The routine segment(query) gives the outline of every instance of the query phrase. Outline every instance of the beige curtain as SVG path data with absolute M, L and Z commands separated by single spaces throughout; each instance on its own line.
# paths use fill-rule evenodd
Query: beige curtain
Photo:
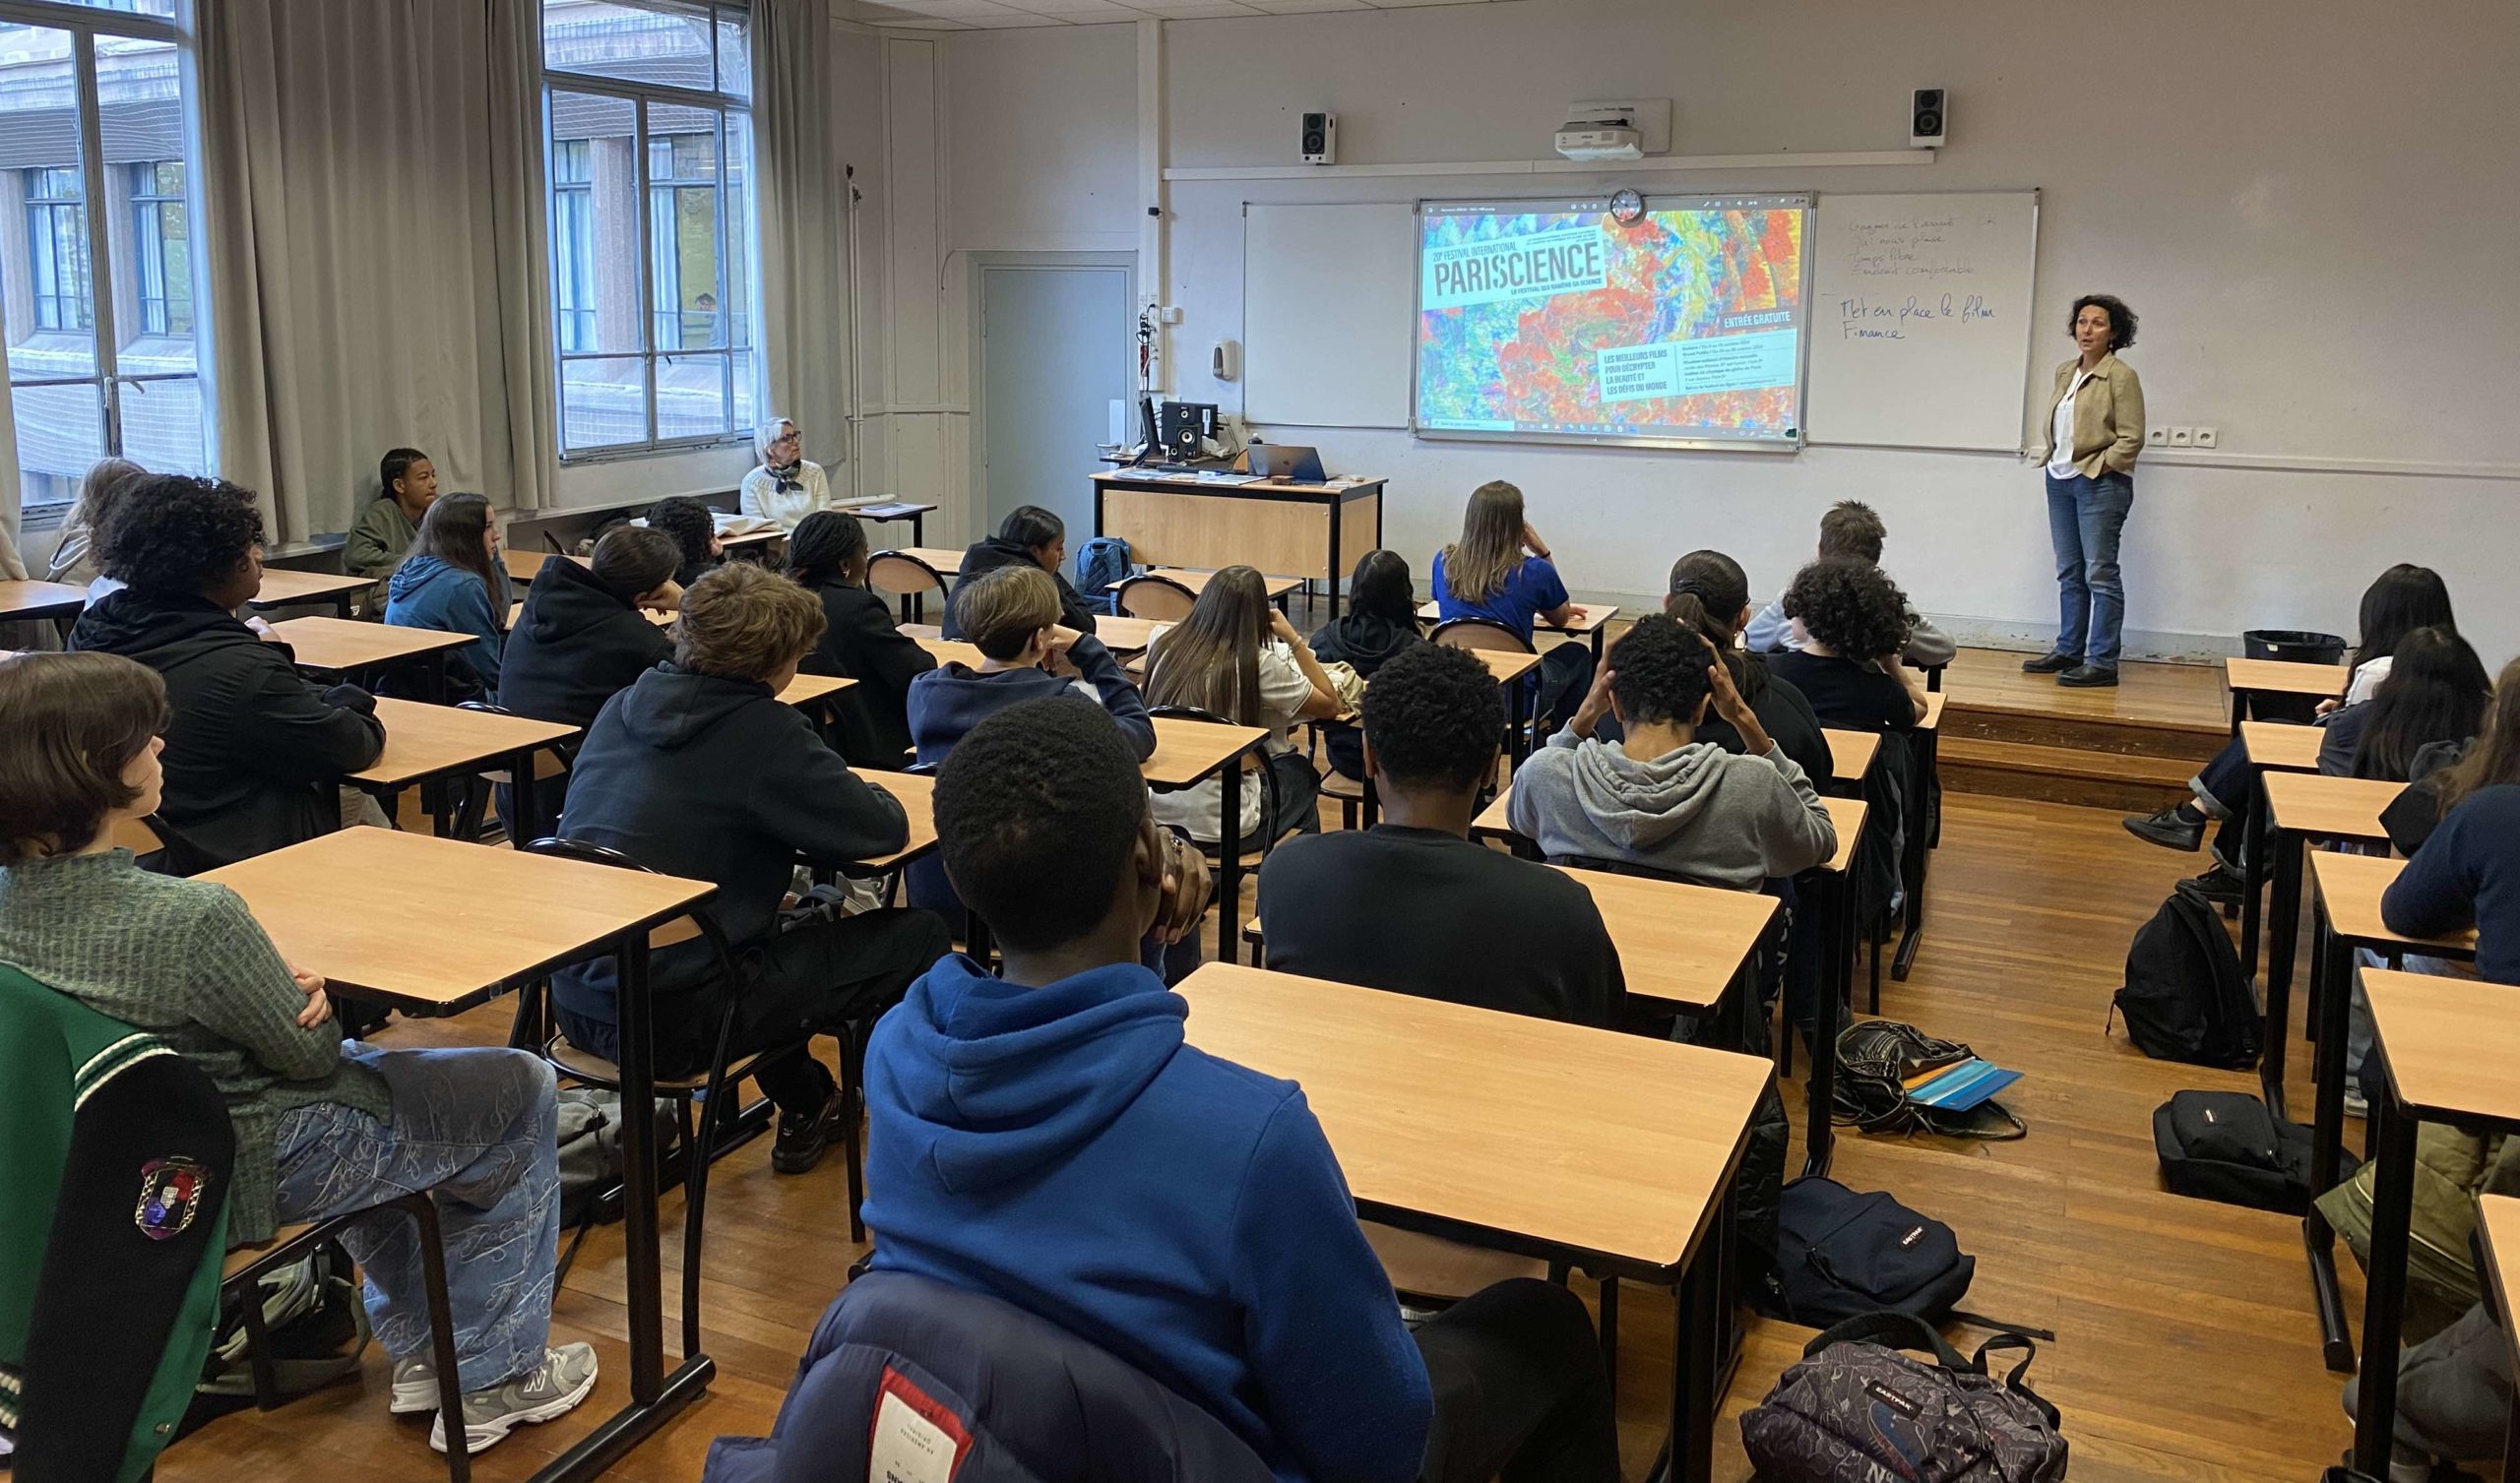
M 846 419 L 850 307 L 847 301 L 846 179 L 837 145 L 832 90 L 836 73 L 828 0 L 753 0 L 752 55 L 760 266 L 758 308 L 761 412 L 795 419 L 806 437 L 805 457 L 829 465 L 850 456 Z
M 479 490 L 498 504 L 533 509 L 548 501 L 556 460 L 544 248 L 536 0 L 205 0 L 198 11 L 212 340 L 220 471 L 264 495 L 282 541 L 343 530 L 376 488 L 376 462 L 386 449 L 407 444 L 431 454 L 446 490 Z

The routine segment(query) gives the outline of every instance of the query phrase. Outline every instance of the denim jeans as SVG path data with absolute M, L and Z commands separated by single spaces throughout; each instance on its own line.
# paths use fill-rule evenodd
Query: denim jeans
M 2054 651 L 2100 668 L 2116 669 L 2120 659 L 2124 591 L 2118 561 L 2121 531 L 2135 497 L 2130 474 L 2110 472 L 2095 478 L 2079 474 L 2067 478 L 2046 475 L 2051 545 L 2056 558 L 2061 619 Z
M 559 1222 L 555 1081 L 548 1066 L 531 1052 L 503 1049 L 383 1050 L 352 1040 L 343 1054 L 379 1072 L 392 1090 L 392 1120 L 384 1123 L 344 1104 L 320 1102 L 284 1114 L 277 1131 L 278 1219 L 284 1224 L 329 1218 L 418 1190 L 432 1190 L 441 1224 L 460 1383 L 466 1392 L 489 1389 L 543 1363 L 553 1295 Z M 365 1277 L 365 1301 L 375 1333 L 396 1361 L 429 1357 L 431 1343 L 418 1237 L 412 1221 L 400 1210 L 384 1210 L 346 1229 L 342 1240 Z

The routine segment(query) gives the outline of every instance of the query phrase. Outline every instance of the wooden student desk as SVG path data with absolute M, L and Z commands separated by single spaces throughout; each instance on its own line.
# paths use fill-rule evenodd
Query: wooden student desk
M 911 524 L 914 547 L 923 545 L 923 519 L 925 514 L 935 512 L 939 507 L 933 504 L 898 501 L 835 507 L 843 513 L 850 515 L 866 524 L 878 525 L 907 520 Z
M 1382 545 L 1382 479 L 1338 479 L 1321 483 L 1258 482 L 1233 485 L 1201 482 L 1193 475 L 1172 476 L 1149 470 L 1125 469 L 1093 473 L 1096 536 L 1116 535 L 1128 541 L 1132 561 L 1145 566 L 1214 570 L 1238 564 L 1326 586 L 1331 619 L 1339 616 L 1340 587 L 1355 557 Z
M 2356 949 L 2370 949 L 2395 965 L 2409 951 L 2455 960 L 2473 958 L 2476 938 L 2473 931 L 2427 942 L 2391 933 L 2381 918 L 2381 896 L 2406 866 L 2403 860 L 2318 850 L 2310 858 L 2315 905 L 2310 1004 L 2314 1023 L 2304 1027 L 2315 1041 L 2313 1137 L 2310 1178 L 2314 1191 L 2330 1189 L 2341 1176 L 2345 1089 L 2351 1072 L 2346 1057 Z M 2303 1230 L 2327 1364 L 2338 1373 L 2349 1372 L 2356 1361 L 2334 1266 L 2333 1232 L 2315 1207 L 2305 1216 Z M 2273 1060 L 2288 1031 L 2270 975 L 2266 1041 Z M 2473 979 L 2430 977 L 2426 980 L 2474 997 L 2497 991 Z M 2376 1122 L 2366 1136 L 2366 1146 L 2377 1147 Z M 2518 1062 L 2505 1062 L 2498 1071 L 2507 1074 Z M 2281 1108 L 2280 1097 L 2269 1096 L 2269 1107 Z
M 473 636 L 310 615 L 271 625 L 270 640 L 287 645 L 296 668 L 314 673 L 360 677 L 415 663 L 425 666 L 425 688 L 432 700 L 442 702 L 446 693 L 444 659 L 448 652 L 474 644 Z
M 382 998 L 410 1016 L 450 1016 L 485 1003 L 536 972 L 607 950 L 618 963 L 622 1087 L 626 1106 L 650 1106 L 653 1079 L 648 930 L 682 913 L 715 892 L 710 883 L 558 859 L 383 829 L 352 827 L 215 871 L 202 878 L 233 888 L 287 960 L 344 988 Z M 631 1402 L 536 1475 L 542 1480 L 591 1480 L 705 1390 L 715 1366 L 706 1353 L 689 1353 L 669 1375 L 664 1371 L 654 1119 L 630 1118 L 622 1126 L 627 1337 Z M 374 892 L 390 882 L 395 910 L 374 910 Z
M 2342 698 L 2351 680 L 2351 669 L 2345 664 L 2323 665 L 2230 656 L 2226 661 L 2225 676 L 2230 694 L 2233 734 L 2237 735 L 2240 722 L 2249 715 L 2251 704 L 2256 697 L 2279 695 L 2327 699 Z
M 2298 939 L 2303 868 L 2310 838 L 2386 841 L 2379 815 L 2405 787 L 2403 783 L 2298 772 L 2268 772 L 2260 778 L 2265 808 L 2253 812 L 2250 829 L 2263 834 L 2256 850 L 2244 844 L 2243 857 L 2264 853 L 2273 863 L 2272 918 L 2266 935 L 2265 997 L 2269 1033 L 2262 1069 L 2270 1106 L 2282 1113 L 2285 1044 L 2280 1028 L 2287 1020 Z M 2255 893 L 2244 889 L 2242 905 L 2243 972 L 2253 967 L 2249 898 Z M 2316 993 L 2317 958 L 2313 952 L 2313 989 Z
M 390 819 L 396 812 L 396 798 L 406 786 L 499 767 L 528 783 L 511 789 L 516 817 L 508 822 L 513 847 L 520 849 L 538 836 L 540 822 L 535 817 L 534 757 L 541 749 L 581 737 L 581 728 L 492 712 L 378 697 L 375 714 L 386 730 L 384 749 L 375 763 L 344 777 L 378 794 Z M 441 834 L 454 822 L 453 809 L 439 811 L 435 824 Z
M 1222 908 L 1219 914 L 1219 960 L 1229 964 L 1237 961 L 1236 929 L 1243 847 L 1240 829 L 1242 778 L 1241 758 L 1259 749 L 1270 733 L 1264 729 L 1164 716 L 1152 717 L 1157 740 L 1156 751 L 1141 764 L 1142 774 L 1151 788 L 1167 792 L 1193 786 L 1215 775 L 1222 783 L 1217 897 Z
M 1124 616 L 1097 615 L 1094 637 L 1115 655 L 1138 654 L 1148 649 L 1156 632 L 1171 625 Z M 899 632 L 927 648 L 933 643 L 947 643 L 964 649 L 972 647 L 962 641 L 943 641 L 940 626 L 920 623 L 902 623 L 897 625 Z M 931 648 L 930 652 L 942 652 Z
M 591 558 L 572 554 L 512 548 L 502 549 L 502 562 L 511 582 L 532 583 L 551 556 L 567 554 L 567 559 L 587 568 L 592 566 Z
M 1814 786 L 1852 796 L 1859 794 L 1863 780 L 1868 774 L 1881 747 L 1881 733 L 1823 728 L 1822 733 L 1831 750 L 1833 767 L 1832 775 L 1829 779 L 1813 779 Z
M 1607 624 L 1621 610 L 1617 605 L 1573 603 L 1573 612 L 1564 624 L 1554 624 L 1539 618 L 1535 625 L 1537 631 L 1589 638 L 1597 665 L 1603 663 Z M 1416 612 L 1421 621 L 1431 625 L 1441 621 L 1440 603 L 1430 599 L 1419 604 Z
M 2270 772 L 2315 772 L 2324 732 L 2318 727 L 2291 722 L 2244 720 L 2236 731 L 2250 767 L 2251 805 L 2245 825 L 2239 872 L 2242 882 L 2240 951 L 2243 977 L 2256 978 L 2261 938 L 2261 899 L 2270 869 L 2267 851 L 2271 837 L 2265 819 L 2269 811 L 2263 776 Z
M 1929 847 L 1937 840 L 1939 824 L 1938 734 L 1947 697 L 1936 690 L 1924 695 L 1924 714 L 1908 733 L 1917 786 L 1902 839 L 1901 869 L 1905 901 L 1901 937 L 1892 958 L 1891 972 L 1893 979 L 1904 982 L 1909 976 L 1924 928 L 1925 891 L 1929 866 Z M 1878 1014 L 1876 974 L 1872 1012 Z
M 776 698 L 786 704 L 801 708 L 818 705 L 829 698 L 852 687 L 857 683 L 854 679 L 798 673 Z
M 912 557 L 926 565 L 949 584 L 960 576 L 966 552 L 959 548 L 927 548 L 920 545 L 897 549 L 892 553 Z
M 338 618 L 348 619 L 352 597 L 377 586 L 377 579 L 267 567 L 263 570 L 259 591 L 248 605 L 260 610 L 294 604 L 333 603 Z
M 2513 1304 L 2520 1301 L 2520 1199 L 2490 1194 L 2480 1196 L 2478 1227 L 2487 1269 L 2480 1275 L 2494 1298 L 2493 1311 L 2505 1316 L 2520 1312 Z M 2507 1428 L 2502 1476 L 2520 1483 L 2520 1404 L 2515 1404 L 2514 1420 Z M 2504 1323 L 2505 1342 L 2512 1347 L 2513 1373 L 2520 1373 L 2520 1324 Z
M 0 580 L 0 622 L 51 619 L 65 636 L 87 603 L 87 593 L 84 587 L 41 581 Z
M 903 805 L 909 829 L 909 840 L 902 849 L 856 863 L 873 870 L 891 870 L 907 864 L 932 851 L 938 842 L 933 810 L 934 779 L 933 774 L 901 772 L 860 773 L 861 778 L 874 788 L 892 796 Z
M 2520 987 L 2365 969 L 2362 981 L 2374 1028 L 2374 1049 L 2385 1072 L 2371 1109 L 2371 1153 L 2376 1160 L 2354 1465 L 2375 1477 L 2388 1476 L 2395 1412 L 2419 1121 L 2484 1124 L 2506 1131 L 2520 1126 Z
M 1670 1423 L 1677 1478 L 1709 1477 L 1727 1315 L 1732 1182 L 1768 1067 L 1753 1057 L 1226 964 L 1209 964 L 1179 986 L 1190 1007 L 1185 1033 L 1200 1050 L 1300 1084 L 1338 1158 L 1364 1219 L 1676 1289 L 1679 1300 Z
M 2324 731 L 2319 727 L 2289 722 L 2243 720 L 2237 731 L 2251 766 L 2264 770 L 2299 772 L 2316 772 Z
M 1216 574 L 1216 570 L 1198 570 L 1175 567 L 1156 567 L 1139 574 L 1166 579 L 1188 588 L 1194 596 L 1202 594 Z M 1264 593 L 1272 604 L 1284 608 L 1289 597 L 1303 585 L 1301 579 L 1263 574 L 1262 578 Z

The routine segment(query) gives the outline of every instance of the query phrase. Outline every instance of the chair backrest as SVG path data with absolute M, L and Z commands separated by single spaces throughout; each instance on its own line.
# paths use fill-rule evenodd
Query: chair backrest
M 923 560 L 904 552 L 890 550 L 877 553 L 870 558 L 867 571 L 867 581 L 871 587 L 895 596 L 921 595 L 932 589 L 942 593 L 950 593 L 950 587 L 943 575 Z
M 1527 653 L 1534 652 L 1534 646 L 1511 628 L 1492 620 L 1475 617 L 1462 617 L 1438 624 L 1427 637 L 1436 644 L 1467 649 L 1491 649 Z
M 996 1297 L 899 1272 L 872 1271 L 850 1282 L 819 1323 L 768 1444 L 723 1440 L 710 1452 L 703 1483 L 855 1483 L 869 1477 L 870 1452 L 885 1439 L 877 1424 L 910 1411 L 928 1435 L 963 1433 L 957 1483 L 1075 1483 L 1113 1478 L 1172 1477 L 1211 1483 L 1267 1483 L 1272 1475 L 1258 1454 L 1212 1414 L 1099 1346 Z
M 648 942 L 652 951 L 705 938 L 710 945 L 720 982 L 734 984 L 732 948 L 720 925 L 706 908 L 695 903 L 681 914 L 651 929 Z M 558 836 L 536 838 L 525 847 L 531 853 L 608 867 L 661 874 L 626 853 L 610 847 Z M 607 944 L 599 953 L 610 952 Z
M 1114 599 L 1119 611 L 1128 616 L 1158 622 L 1177 623 L 1187 618 L 1195 603 L 1196 595 L 1187 586 L 1171 578 L 1145 573 L 1120 583 L 1114 590 Z

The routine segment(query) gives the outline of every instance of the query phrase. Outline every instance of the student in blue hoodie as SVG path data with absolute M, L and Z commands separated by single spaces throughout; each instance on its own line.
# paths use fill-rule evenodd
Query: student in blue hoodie
M 1401 1483 L 1410 1479 L 1612 1480 L 1618 1476 L 1611 1399 L 1588 1314 L 1569 1291 L 1529 1278 L 1491 1286 L 1412 1331 L 1360 1229 L 1339 1164 L 1299 1089 L 1185 1044 L 1186 1003 L 1136 961 L 1148 932 L 1205 907 L 1183 897 L 1177 842 L 1154 825 L 1136 763 L 1111 727 L 1080 699 L 1028 700 L 974 728 L 940 770 L 934 801 L 941 854 L 957 889 L 991 922 L 1005 955 L 1002 978 L 958 956 L 939 962 L 878 1025 L 870 1047 L 866 1223 L 875 1231 L 874 1265 L 994 1294 L 1111 1351 L 1226 1422 L 1288 1483 Z
M 409 552 L 390 578 L 384 619 L 388 624 L 471 635 L 476 643 L 449 656 L 448 667 L 460 690 L 468 683 L 485 700 L 497 700 L 509 595 L 495 522 L 485 496 L 461 493 L 444 496 L 427 508 Z
M 902 849 L 909 839 L 904 806 L 854 775 L 800 711 L 778 700 L 822 633 L 823 609 L 809 592 L 752 562 L 716 568 L 683 595 L 671 662 L 648 671 L 604 705 L 577 757 L 560 834 L 620 850 L 648 868 L 718 885 L 707 905 L 732 945 L 743 983 L 729 1052 L 776 1051 L 753 1074 L 763 1093 L 781 1108 L 772 1164 L 782 1174 L 803 1173 L 820 1161 L 845 1113 L 835 1078 L 808 1053 L 807 1039 L 878 1014 L 951 947 L 944 922 L 929 911 L 885 909 L 838 917 L 811 899 L 783 910 L 796 862 L 836 866 Z M 728 992 L 704 942 L 662 948 L 652 960 L 655 1060 L 660 1076 L 706 1072 Z M 554 973 L 553 994 L 560 1027 L 573 1043 L 610 1059 L 619 1055 L 613 965 L 608 958 Z

